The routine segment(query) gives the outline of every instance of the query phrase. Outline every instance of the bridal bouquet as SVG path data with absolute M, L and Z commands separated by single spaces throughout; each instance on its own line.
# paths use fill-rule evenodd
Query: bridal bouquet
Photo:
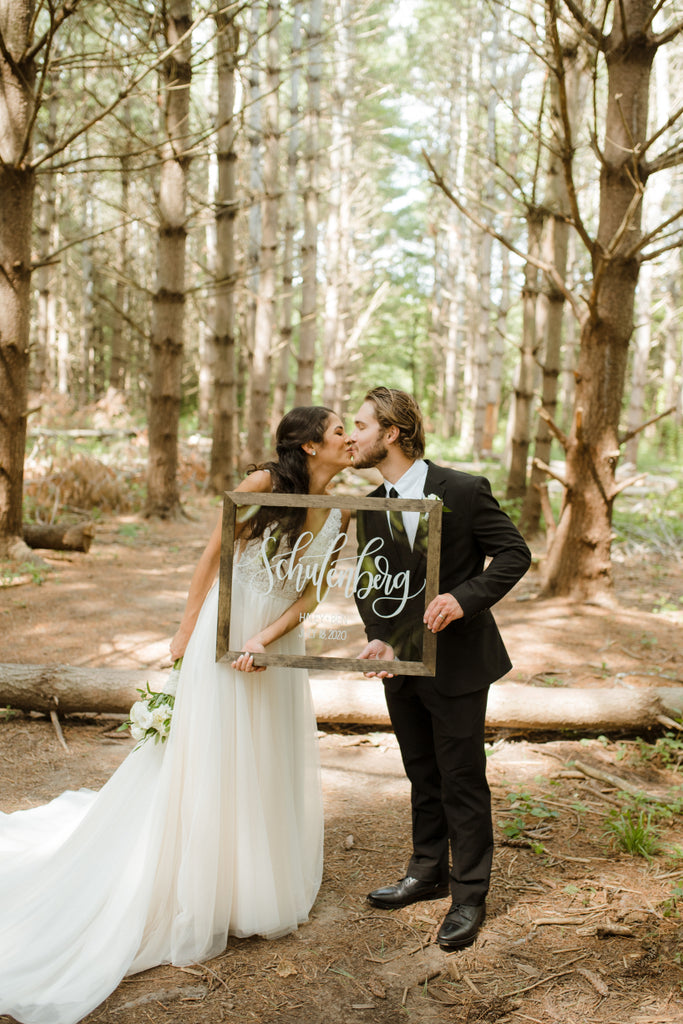
M 152 691 L 147 683 L 145 689 L 137 689 L 142 698 L 135 702 L 130 709 L 129 718 L 119 727 L 119 731 L 129 729 L 138 746 L 151 737 L 156 742 L 164 742 L 169 734 L 175 699 L 178 671 L 182 659 L 178 659 L 174 665 L 164 691 Z

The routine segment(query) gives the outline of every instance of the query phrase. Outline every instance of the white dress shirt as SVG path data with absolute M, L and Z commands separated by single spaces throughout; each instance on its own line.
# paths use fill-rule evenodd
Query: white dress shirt
M 398 493 L 398 497 L 405 499 L 422 499 L 424 495 L 424 489 L 428 468 L 427 463 L 422 459 L 417 459 L 394 485 L 385 480 L 385 490 L 387 497 L 393 487 Z M 402 516 L 407 538 L 412 550 L 419 521 L 419 512 L 403 511 Z

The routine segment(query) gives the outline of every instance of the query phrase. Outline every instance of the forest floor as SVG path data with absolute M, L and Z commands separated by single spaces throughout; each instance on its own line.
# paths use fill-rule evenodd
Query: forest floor
M 208 963 L 182 969 L 164 966 L 127 979 L 87 1020 L 89 1024 L 245 1024 L 338 1024 L 448 1021 L 553 1024 L 657 1024 L 683 1020 L 683 831 L 681 827 L 683 740 L 663 730 L 641 737 L 490 737 L 489 776 L 493 795 L 496 845 L 487 920 L 474 947 L 447 956 L 434 942 L 447 899 L 386 913 L 368 906 L 366 892 L 401 875 L 409 853 L 409 794 L 394 737 L 388 732 L 320 727 L 320 747 L 326 815 L 325 868 L 321 891 L 306 925 L 281 940 L 231 939 L 225 953 Z M 134 514 L 105 514 L 88 555 L 44 553 L 51 570 L 5 575 L 0 588 L 0 662 L 162 668 L 183 604 L 189 577 L 216 515 L 215 502 L 197 496 L 190 509 L 193 519 L 175 523 L 149 522 Z M 681 638 L 683 570 L 680 557 L 648 556 L 637 548 L 615 559 L 616 608 L 537 600 L 538 578 L 533 570 L 498 607 L 497 617 L 515 666 L 507 679 L 543 686 L 659 686 L 683 684 Z M 59 744 L 49 719 L 8 713 L 0 717 L 0 788 L 4 812 L 44 802 L 66 788 L 102 785 L 131 748 L 131 741 L 112 731 L 112 721 L 67 719 L 63 723 L 68 752 Z M 634 800 L 619 789 L 587 777 L 572 766 L 579 757 L 659 797 L 659 801 Z M 624 851 L 616 841 L 630 832 L 632 841 L 654 844 L 646 857 Z

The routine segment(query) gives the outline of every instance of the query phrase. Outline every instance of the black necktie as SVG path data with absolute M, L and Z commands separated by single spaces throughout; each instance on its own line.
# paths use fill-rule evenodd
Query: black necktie
M 390 525 L 394 539 L 398 542 L 407 538 L 403 518 L 402 512 L 397 510 L 390 510 L 389 517 Z M 399 494 L 395 487 L 392 486 L 389 491 L 389 498 L 399 498 Z

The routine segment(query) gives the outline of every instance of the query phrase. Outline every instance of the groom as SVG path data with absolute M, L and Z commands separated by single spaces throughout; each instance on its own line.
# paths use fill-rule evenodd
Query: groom
M 443 950 L 461 949 L 473 942 L 484 919 L 493 848 L 490 793 L 486 778 L 484 739 L 485 713 L 489 685 L 508 671 L 511 664 L 490 609 L 524 574 L 530 565 L 530 552 L 515 526 L 498 505 L 485 478 L 443 468 L 423 459 L 425 440 L 421 413 L 413 397 L 399 390 L 379 386 L 369 391 L 357 415 L 351 437 L 355 468 L 378 467 L 385 480 L 371 497 L 438 498 L 443 501 L 439 591 L 423 613 L 423 623 L 437 635 L 436 676 L 392 676 L 382 670 L 370 673 L 384 679 L 388 709 L 411 786 L 413 853 L 403 879 L 370 892 L 368 902 L 380 908 L 396 908 L 449 895 L 453 901 L 436 938 Z M 359 512 L 359 531 L 372 536 L 386 535 L 387 519 L 396 544 L 387 544 L 386 555 L 390 560 L 400 545 L 414 547 L 419 529 L 416 513 L 403 513 L 403 524 L 391 525 L 398 513 Z M 369 659 L 414 658 L 414 642 L 405 647 L 399 635 L 383 635 L 382 622 L 364 617 L 369 642 L 359 657 Z

